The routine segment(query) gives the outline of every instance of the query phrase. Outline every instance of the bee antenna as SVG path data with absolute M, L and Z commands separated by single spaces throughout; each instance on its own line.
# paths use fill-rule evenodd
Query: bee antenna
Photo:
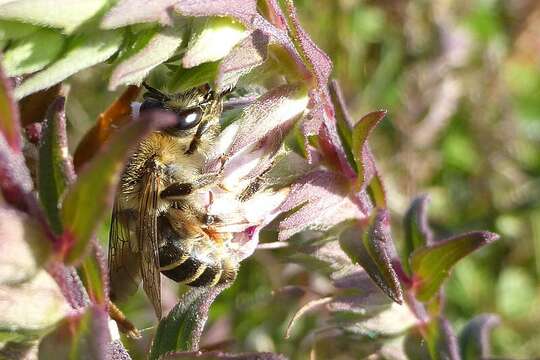
M 142 82 L 143 87 L 153 96 L 151 96 L 159 100 L 168 100 L 170 99 L 168 95 L 167 95 L 155 88 L 151 86 L 145 81 Z

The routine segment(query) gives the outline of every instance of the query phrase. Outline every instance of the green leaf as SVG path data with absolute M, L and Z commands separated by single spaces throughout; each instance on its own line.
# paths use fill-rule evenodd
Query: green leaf
M 387 112 L 383 110 L 370 113 L 366 115 L 354 126 L 352 134 L 352 153 L 356 164 L 358 179 L 358 188 L 361 189 L 369 184 L 373 176 L 375 170 L 371 153 L 369 149 L 367 141 L 369 136 L 372 131 L 384 117 Z
M 357 166 L 352 151 L 352 126 L 353 122 L 346 106 L 339 82 L 337 80 L 333 80 L 330 84 L 330 93 L 332 101 L 334 105 L 337 129 L 344 151 L 351 166 L 356 170 Z
M 53 1 L 35 0 L 18 0 L 5 3 L 0 5 L 0 19 L 14 20 L 36 25 L 63 29 L 67 33 L 72 33 L 75 29 L 98 13 L 108 2 L 107 0 L 57 0 Z
M 20 99 L 29 94 L 44 89 L 53 85 L 84 69 L 107 60 L 111 56 L 119 49 L 122 41 L 121 33 L 112 31 L 106 32 L 97 32 L 90 34 L 83 34 L 70 38 L 68 44 L 68 49 L 64 55 L 60 59 L 53 63 L 42 71 L 37 73 L 24 81 L 20 86 L 15 89 L 15 98 Z
M 40 70 L 56 59 L 62 50 L 65 38 L 58 32 L 46 29 L 41 29 L 33 34 L 18 41 L 5 52 L 3 63 L 7 76 L 14 76 L 32 73 Z
M 152 114 L 133 122 L 120 130 L 113 137 L 104 150 L 83 169 L 74 185 L 69 189 L 62 204 L 61 217 L 64 225 L 65 237 L 73 243 L 68 245 L 65 261 L 72 264 L 83 256 L 96 229 L 104 218 L 108 215 L 112 206 L 114 193 L 126 159 L 133 149 L 134 145 L 139 143 L 142 137 L 153 129 L 165 127 L 174 124 L 173 114 Z
M 213 83 L 218 73 L 219 62 L 207 62 L 192 68 L 186 69 L 179 69 L 169 82 L 168 87 L 172 92 L 180 92 L 208 83 Z
M 20 125 L 19 112 L 17 104 L 14 100 L 11 85 L 0 66 L 0 135 L 2 135 L 13 150 L 20 152 Z
M 410 262 L 413 275 L 413 290 L 420 301 L 427 302 L 437 293 L 442 283 L 448 276 L 453 266 L 461 259 L 477 249 L 498 239 L 498 235 L 490 232 L 470 232 L 418 249 L 412 253 Z
M 499 324 L 500 320 L 498 316 L 491 314 L 484 314 L 477 316 L 467 323 L 459 335 L 459 340 L 461 355 L 463 360 L 487 359 L 490 355 L 490 351 L 489 334 L 493 327 L 497 326 Z
M 41 28 L 36 26 L 24 23 L 13 21 L 0 20 L 0 40 L 14 40 L 26 37 Z
M 120 85 L 127 84 L 139 84 L 153 68 L 164 62 L 172 56 L 177 48 L 182 44 L 183 30 L 176 28 L 165 28 L 152 36 L 142 49 L 137 52 L 123 61 L 116 67 L 111 76 L 109 87 L 111 90 Z
M 50 107 L 43 125 L 44 125 L 41 142 L 39 146 L 38 181 L 38 189 L 40 202 L 45 210 L 52 230 L 57 234 L 61 234 L 63 230 L 62 224 L 60 220 L 59 207 L 61 197 L 68 186 L 74 179 L 74 173 L 71 159 L 69 155 L 66 131 L 66 120 L 64 110 L 65 98 L 59 97 L 55 101 Z
M 209 307 L 220 293 L 229 286 L 229 284 L 208 288 L 193 288 L 183 295 L 176 306 L 171 310 L 167 316 L 160 321 L 152 345 L 149 357 L 151 360 L 155 359 L 159 359 L 161 355 L 173 351 L 195 351 L 199 349 L 199 340 L 208 316 Z
M 81 268 L 81 277 L 89 297 L 93 303 L 98 304 L 107 305 L 108 301 L 108 296 L 106 286 L 107 271 L 105 257 L 101 248 L 95 239 L 92 247 L 92 251 L 90 255 L 84 258 Z
M 393 267 L 393 262 L 398 261 L 395 257 L 395 251 L 390 231 L 388 210 L 380 209 L 375 216 L 367 232 L 363 231 L 360 226 L 354 226 L 344 231 L 340 236 L 340 244 L 343 249 L 352 260 L 362 266 L 373 280 L 391 299 L 400 304 L 403 302 L 403 292 L 397 275 Z
M 241 41 L 250 34 L 240 23 L 228 18 L 215 17 L 201 20 L 197 19 L 194 24 L 192 34 L 188 44 L 188 48 L 182 61 L 183 68 L 191 68 L 200 65 L 204 63 L 217 61 L 223 58 Z
M 427 206 L 429 201 L 428 197 L 424 195 L 414 199 L 406 213 L 403 220 L 404 230 L 404 235 L 405 239 L 403 248 L 404 266 L 410 275 L 410 268 L 408 259 L 413 251 L 426 245 L 432 243 L 432 233 L 428 223 L 427 214 Z
M 107 351 L 110 341 L 110 335 L 108 327 L 108 314 L 103 308 L 96 306 L 89 306 L 84 313 L 66 317 L 57 327 L 57 328 L 42 339 L 39 345 L 38 359 L 68 359 L 72 360 L 81 359 L 94 359 L 98 360 L 107 358 Z

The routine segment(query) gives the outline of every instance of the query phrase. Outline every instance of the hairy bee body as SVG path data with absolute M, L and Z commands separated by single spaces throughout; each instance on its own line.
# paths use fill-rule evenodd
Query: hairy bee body
M 232 281 L 236 275 L 238 264 L 229 258 L 225 239 L 212 233 L 212 224 L 219 220 L 208 216 L 197 192 L 215 183 L 219 174 L 202 174 L 202 168 L 219 132 L 219 119 L 222 109 L 222 95 L 210 92 L 208 88 L 198 88 L 179 95 L 167 96 L 150 87 L 150 93 L 141 107 L 141 114 L 147 111 L 168 111 L 177 114 L 179 126 L 154 132 L 141 142 L 126 166 L 118 190 L 112 217 L 109 250 L 109 262 L 112 300 L 121 299 L 136 291 L 141 278 L 144 289 L 152 303 L 157 315 L 161 318 L 160 272 L 175 281 L 185 283 L 190 286 L 211 286 Z

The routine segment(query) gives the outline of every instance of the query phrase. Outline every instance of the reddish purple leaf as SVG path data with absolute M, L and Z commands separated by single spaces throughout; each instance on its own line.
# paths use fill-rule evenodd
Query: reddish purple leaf
M 477 316 L 470 321 L 461 332 L 459 336 L 459 340 L 461 355 L 463 360 L 486 359 L 491 356 L 490 341 L 489 337 L 492 329 L 500 323 L 500 319 L 497 315 L 491 314 L 483 314 Z
M 280 354 L 267 352 L 259 352 L 237 353 L 235 354 L 231 353 L 227 353 L 219 351 L 203 352 L 198 351 L 196 352 L 184 352 L 167 354 L 162 357 L 163 360 L 171 360 L 175 359 L 182 360 L 192 360 L 196 359 L 205 360 L 286 360 L 287 358 Z
M 257 13 L 257 0 L 176 0 L 174 8 L 183 15 L 190 16 L 229 16 L 236 19 L 248 27 L 252 22 L 254 17 Z
M 308 174 L 302 178 L 293 186 L 289 195 L 281 207 L 280 211 L 285 212 L 300 208 L 288 216 L 279 224 L 279 239 L 284 240 L 301 231 L 307 228 L 319 230 L 325 230 L 348 219 L 357 219 L 365 217 L 365 214 L 361 212 L 353 200 L 348 196 L 349 182 L 342 175 L 322 170 L 318 170 Z

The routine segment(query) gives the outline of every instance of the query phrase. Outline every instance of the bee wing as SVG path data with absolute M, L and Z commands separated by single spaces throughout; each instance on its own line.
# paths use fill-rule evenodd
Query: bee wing
M 114 205 L 112 215 L 109 242 L 109 254 L 108 258 L 109 266 L 110 290 L 113 301 L 123 299 L 136 292 L 140 281 L 140 257 L 136 253 L 135 240 L 130 236 L 134 228 L 136 217 L 133 211 L 123 209 L 118 199 Z
M 142 194 L 139 206 L 139 220 L 137 229 L 138 233 L 139 248 L 141 252 L 141 266 L 140 266 L 143 283 L 143 287 L 153 306 L 157 317 L 161 318 L 162 313 L 161 304 L 161 283 L 159 267 L 158 239 L 157 226 L 157 218 L 158 186 L 159 178 L 153 171 L 149 171 L 145 176 L 143 184 Z

